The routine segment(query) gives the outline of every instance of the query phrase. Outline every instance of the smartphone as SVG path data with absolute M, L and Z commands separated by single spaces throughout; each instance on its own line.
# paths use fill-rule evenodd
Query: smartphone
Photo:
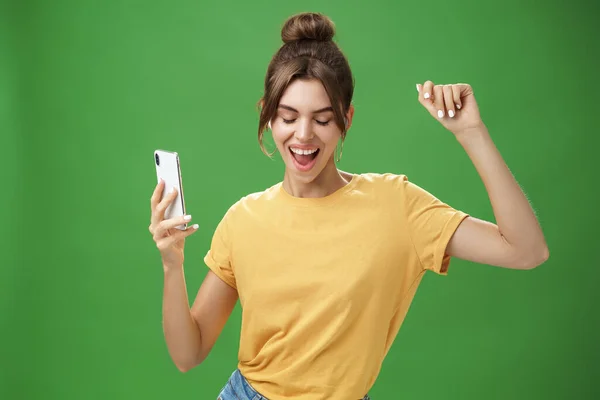
M 169 218 L 184 216 L 186 212 L 183 189 L 179 155 L 175 152 L 158 149 L 154 151 L 154 160 L 156 169 L 157 181 L 163 180 L 165 184 L 161 200 L 167 196 L 172 188 L 177 188 L 178 195 L 165 211 L 164 219 L 171 219 Z M 187 229 L 187 223 L 175 227 L 181 231 Z

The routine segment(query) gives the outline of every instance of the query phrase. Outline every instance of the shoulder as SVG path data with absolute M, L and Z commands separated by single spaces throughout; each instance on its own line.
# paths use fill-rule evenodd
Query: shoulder
M 405 189 L 408 182 L 408 178 L 405 174 L 387 173 L 379 173 L 372 172 L 368 173 L 362 173 L 357 175 L 359 180 L 358 185 L 366 190 L 377 193 L 400 194 Z
M 400 185 L 404 182 L 408 180 L 407 176 L 403 174 L 387 173 L 382 173 L 370 172 L 368 173 L 364 173 L 358 174 L 361 180 L 367 184 L 374 185 L 385 186 L 389 186 Z
M 233 203 L 228 209 L 225 215 L 226 219 L 239 219 L 268 208 L 275 198 L 280 185 L 279 183 L 260 191 L 253 192 L 243 196 Z
M 381 201 L 393 201 L 395 204 L 402 203 L 409 205 L 419 201 L 429 202 L 437 200 L 430 192 L 418 184 L 408 178 L 406 174 L 388 173 L 364 173 L 359 175 L 359 186 L 362 187 L 364 192 L 370 193 Z

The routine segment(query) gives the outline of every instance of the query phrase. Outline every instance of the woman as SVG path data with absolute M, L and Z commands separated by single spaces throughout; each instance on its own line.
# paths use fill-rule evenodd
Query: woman
M 336 168 L 337 144 L 341 147 L 353 120 L 353 77 L 347 60 L 333 40 L 334 24 L 324 15 L 306 12 L 288 19 L 282 29 L 283 44 L 268 65 L 257 136 L 262 149 L 263 132 L 268 128 L 286 166 L 283 181 L 263 191 L 243 197 L 228 210 L 216 229 L 204 263 L 210 268 L 190 311 L 183 272 L 184 239 L 198 229 L 197 224 L 183 233 L 173 228 L 192 217 L 164 220 L 164 211 L 178 193 L 172 193 L 161 201 L 163 182 L 158 184 L 151 198 L 152 216 L 150 230 L 160 251 L 164 269 L 164 331 L 170 355 L 181 372 L 200 364 L 208 355 L 239 297 L 243 311 L 238 366 L 218 397 L 222 399 L 367 399 L 384 359 L 400 327 L 425 271 L 447 274 L 451 257 L 507 268 L 532 269 L 545 261 L 549 254 L 542 231 L 527 200 L 494 145 L 482 120 L 470 85 L 435 85 L 430 81 L 417 85 L 418 99 L 425 109 L 456 137 L 473 162 L 489 193 L 497 223 L 486 222 L 450 207 L 402 175 L 342 172 Z

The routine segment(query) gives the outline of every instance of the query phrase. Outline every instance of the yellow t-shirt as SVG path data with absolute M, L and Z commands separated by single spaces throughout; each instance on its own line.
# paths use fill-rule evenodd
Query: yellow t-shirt
M 246 196 L 231 207 L 217 227 L 204 263 L 220 278 L 238 291 L 242 310 L 242 320 L 238 367 L 255 390 L 270 399 L 320 400 L 325 399 L 361 399 L 373 385 L 386 355 L 399 329 L 423 275 L 427 270 L 446 275 L 450 259 L 445 253 L 446 245 L 457 227 L 467 215 L 445 204 L 401 175 L 368 173 L 354 175 L 350 183 L 329 196 L 321 198 L 297 198 L 288 194 L 279 183 L 264 191 Z

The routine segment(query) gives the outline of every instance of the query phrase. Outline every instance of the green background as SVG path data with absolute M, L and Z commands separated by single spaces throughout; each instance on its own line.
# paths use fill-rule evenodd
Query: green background
M 535 207 L 547 236 L 551 255 L 548 262 L 533 271 L 513 271 L 454 260 L 449 277 L 427 275 L 370 395 L 375 399 L 591 399 L 600 397 L 598 284 L 600 273 L 598 237 L 598 118 L 599 7 L 591 2 L 545 2 L 535 6 L 515 0 L 501 2 L 457 1 L 400 2 L 388 1 L 222 2 L 214 1 L 10 1 L 0 5 L 0 122 L 3 160 L 2 255 L 0 286 L 0 399 L 214 399 L 236 364 L 241 312 L 238 306 L 206 362 L 184 375 L 177 370 L 167 354 L 161 329 L 162 271 L 159 255 L 148 232 L 150 196 L 156 181 L 152 155 L 156 147 L 180 152 L 188 211 L 202 227 L 186 244 L 186 277 L 191 298 L 207 271 L 202 261 L 213 231 L 226 209 L 243 195 L 263 189 L 282 179 L 283 165 L 262 155 L 256 139 L 257 107 L 268 62 L 280 44 L 280 26 L 289 15 L 302 11 L 322 11 L 337 23 L 337 39 L 350 60 L 356 80 L 355 115 L 340 167 L 351 172 L 400 172 L 450 204 L 480 218 L 493 219 L 487 195 L 468 157 L 452 137 L 418 104 L 415 84 L 430 79 L 437 83 L 468 82 L 473 86 L 483 117 L 505 159 Z

